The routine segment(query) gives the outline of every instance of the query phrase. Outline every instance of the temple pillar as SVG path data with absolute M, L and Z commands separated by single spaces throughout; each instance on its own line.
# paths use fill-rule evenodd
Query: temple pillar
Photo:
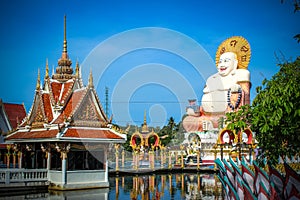
M 132 155 L 132 163 L 133 169 L 136 169 L 136 165 L 135 156 L 135 150 L 133 150 Z
M 51 156 L 51 151 L 47 151 L 49 152 L 46 152 L 47 163 L 46 167 L 47 165 L 47 170 L 50 170 L 51 168 L 51 158 L 52 154 Z
M 23 154 L 20 150 L 18 153 L 18 166 L 20 170 L 22 167 L 22 156 Z
M 125 166 L 125 150 L 123 148 L 122 153 L 122 168 L 126 167 Z
M 197 155 L 197 170 L 201 169 L 200 168 L 200 151 L 198 148 Z
M 115 169 L 117 172 L 119 169 L 119 154 L 117 150 L 115 153 L 115 160 L 116 164 Z
M 135 157 L 136 165 L 136 169 L 140 168 L 139 167 L 139 152 L 136 152 L 135 156 L 136 158 Z
M 13 168 L 16 168 L 16 153 L 14 151 L 13 156 Z
M 67 182 L 67 152 L 61 152 L 62 162 L 62 178 L 61 176 L 62 180 L 62 184 L 65 185 Z
M 6 159 L 7 168 L 10 168 L 10 156 L 11 154 L 10 153 L 11 145 L 7 145 L 7 151 L 6 155 L 7 161 Z
M 170 150 L 169 153 L 169 163 L 168 168 L 171 169 L 172 167 L 172 158 Z
M 160 153 L 161 161 L 161 168 L 165 167 L 164 166 L 164 157 L 162 148 Z
M 148 154 L 149 158 L 149 166 L 152 170 L 153 169 L 152 167 L 153 163 L 152 165 L 153 162 L 152 157 L 152 152 L 150 149 Z
M 183 153 L 184 146 L 182 145 L 180 146 L 181 152 L 181 168 L 183 169 L 184 168 L 184 164 Z
M 105 173 L 105 177 L 104 181 L 107 182 L 108 182 L 108 166 L 107 153 L 107 149 L 109 148 L 105 148 L 104 151 L 104 162 L 105 160 L 104 165 Z
M 10 155 L 9 151 L 6 155 L 7 159 L 6 162 L 7 160 L 6 165 L 7 163 L 7 168 L 10 168 Z

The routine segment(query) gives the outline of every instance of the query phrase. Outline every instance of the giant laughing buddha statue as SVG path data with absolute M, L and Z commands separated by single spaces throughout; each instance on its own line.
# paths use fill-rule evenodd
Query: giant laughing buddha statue
M 207 79 L 206 84 L 203 90 L 203 94 L 199 110 L 195 110 L 195 107 L 187 107 L 187 114 L 183 121 L 183 127 L 188 132 L 198 132 L 216 130 L 218 129 L 218 122 L 220 118 L 225 116 L 226 112 L 236 111 L 239 107 L 246 104 L 250 104 L 250 90 L 251 86 L 250 77 L 250 73 L 247 69 L 251 55 L 251 51 L 249 43 L 245 38 L 238 36 L 234 36 L 221 43 L 216 53 L 216 64 L 218 72 L 212 75 Z

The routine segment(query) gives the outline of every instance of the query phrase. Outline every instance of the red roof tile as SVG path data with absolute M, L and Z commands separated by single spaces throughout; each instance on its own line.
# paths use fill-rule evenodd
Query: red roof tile
M 51 82 L 51 87 L 53 95 L 53 97 L 55 101 L 56 104 L 57 102 L 59 99 L 59 98 L 61 91 L 62 84 L 57 82 Z
M 48 119 L 48 123 L 49 122 L 53 120 L 53 116 L 52 111 L 50 100 L 50 95 L 46 93 L 45 92 L 42 96 L 44 108 L 45 114 Z
M 64 83 L 64 87 L 61 98 L 61 102 L 64 102 L 67 98 L 73 87 L 74 83 L 73 81 L 69 81 L 69 82 Z
M 58 132 L 58 130 L 41 130 L 43 131 L 38 131 L 20 132 L 20 131 L 14 134 L 8 135 L 6 139 L 6 140 L 17 139 L 34 139 L 51 138 L 55 138 Z
M 71 128 L 67 130 L 63 137 L 83 138 L 87 138 L 108 139 L 123 139 L 123 138 L 109 130 L 91 129 L 79 129 Z
M 78 90 L 73 92 L 69 100 L 63 110 L 63 111 L 55 121 L 54 123 L 62 123 L 64 120 L 64 118 L 68 118 L 70 115 L 74 110 L 80 102 L 85 94 L 86 90 Z
M 9 121 L 13 129 L 15 129 L 17 126 L 19 120 L 19 124 L 26 116 L 26 112 L 24 106 L 21 104 L 16 104 L 4 103 L 5 110 L 7 115 L 9 119 Z

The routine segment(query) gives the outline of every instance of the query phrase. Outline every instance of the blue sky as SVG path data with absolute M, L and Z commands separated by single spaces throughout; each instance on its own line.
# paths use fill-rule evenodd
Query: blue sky
M 147 110 L 147 119 L 149 124 L 153 126 L 163 126 L 169 117 L 173 116 L 177 122 L 181 120 L 184 108 L 188 104 L 188 99 L 195 98 L 200 102 L 206 78 L 211 74 L 217 72 L 214 63 L 216 50 L 222 41 L 236 35 L 245 37 L 250 43 L 252 52 L 251 59 L 248 69 L 251 73 L 251 99 L 255 98 L 255 89 L 264 78 L 269 78 L 278 71 L 276 56 L 288 60 L 294 60 L 299 54 L 300 46 L 293 37 L 300 32 L 300 13 L 294 13 L 292 1 L 287 0 L 281 5 L 280 0 L 246 1 L 230 0 L 226 1 L 194 0 L 153 0 L 149 1 L 135 0 L 129 1 L 121 0 L 93 1 L 67 0 L 63 1 L 53 0 L 46 1 L 34 0 L 2 0 L 0 4 L 0 50 L 1 68 L 0 83 L 0 97 L 5 102 L 24 103 L 28 111 L 32 103 L 38 68 L 44 76 L 46 58 L 48 59 L 50 70 L 57 65 L 57 61 L 61 55 L 63 40 L 63 16 L 67 14 L 67 30 L 68 52 L 74 68 L 76 60 L 80 63 L 85 84 L 87 83 L 87 75 L 92 69 L 96 89 L 104 108 L 105 96 L 105 87 L 109 87 L 109 115 L 114 114 L 114 122 L 120 124 L 133 123 L 140 125 L 143 120 L 144 111 Z

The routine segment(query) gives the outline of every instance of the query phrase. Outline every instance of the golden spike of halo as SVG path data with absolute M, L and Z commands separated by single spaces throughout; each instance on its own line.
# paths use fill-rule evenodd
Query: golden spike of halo
M 219 60 L 221 55 L 226 52 L 232 52 L 236 54 L 238 61 L 238 69 L 247 69 L 248 65 L 250 61 L 251 54 L 251 50 L 250 45 L 246 39 L 240 36 L 234 36 L 232 37 L 231 37 L 222 42 L 220 46 L 218 48 L 216 54 L 216 66 L 218 66 Z

